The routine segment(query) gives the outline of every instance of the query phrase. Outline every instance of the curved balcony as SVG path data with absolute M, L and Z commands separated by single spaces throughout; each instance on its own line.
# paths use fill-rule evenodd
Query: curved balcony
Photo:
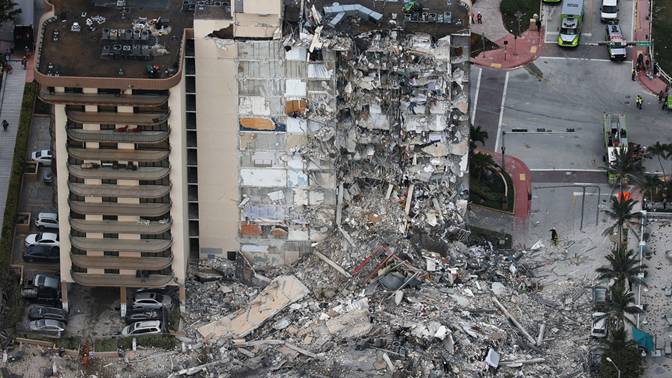
M 103 239 L 80 237 L 71 237 L 71 242 L 73 247 L 85 251 L 112 251 L 135 252 L 158 253 L 166 251 L 172 244 L 172 240 L 168 239 L 121 239 L 101 238 Z
M 151 270 L 156 271 L 164 269 L 168 267 L 172 264 L 172 257 L 121 257 L 99 256 L 91 256 L 71 254 L 71 260 L 74 265 L 84 268 L 109 269 L 134 270 Z
M 170 185 L 151 185 L 129 186 L 111 184 L 91 185 L 76 183 L 69 183 L 69 189 L 74 194 L 85 197 L 106 197 L 129 198 L 160 198 L 169 194 L 170 190 Z
M 171 226 L 171 220 L 164 223 L 156 222 L 122 222 L 110 220 L 94 221 L 95 220 L 74 219 L 70 218 L 70 226 L 75 230 L 85 233 L 108 233 L 131 234 L 153 235 L 165 233 L 169 231 Z
M 68 137 L 78 142 L 102 142 L 125 143 L 131 143 L 154 144 L 163 142 L 168 139 L 169 131 L 150 131 L 128 132 L 118 132 L 111 130 L 94 130 L 72 129 L 68 129 L 67 132 Z
M 158 94 L 152 95 L 130 95 L 124 94 L 120 95 L 110 94 L 67 93 L 63 92 L 55 92 L 51 93 L 44 89 L 39 92 L 39 96 L 42 101 L 54 104 L 83 105 L 118 106 L 151 107 L 161 106 L 166 103 L 168 99 L 168 95 L 162 95 Z
M 108 112 L 89 112 L 66 110 L 66 115 L 69 120 L 79 123 L 94 124 L 114 124 L 133 125 L 148 126 L 157 125 L 166 122 L 169 116 L 169 111 L 161 113 L 130 113 Z
M 168 158 L 169 151 L 159 150 L 134 150 L 112 149 L 93 149 L 69 148 L 68 152 L 71 157 L 81 160 L 106 161 L 125 161 L 148 162 L 159 162 Z
M 171 203 L 151 203 L 129 204 L 105 202 L 103 203 L 93 203 L 78 201 L 69 201 L 70 209 L 78 214 L 89 215 L 105 215 L 128 216 L 155 217 L 159 217 L 168 213 L 171 207 Z
M 109 274 L 90 274 L 71 271 L 72 278 L 77 283 L 84 286 L 109 287 L 131 287 L 154 288 L 164 287 L 174 280 L 174 274 L 165 275 L 157 274 L 151 274 L 146 277 L 138 277 L 131 275 Z
M 170 171 L 169 168 L 159 167 L 138 167 L 137 170 L 130 170 L 121 168 L 117 169 L 105 167 L 93 168 L 83 168 L 79 165 L 68 165 L 69 172 L 73 176 L 82 179 L 106 179 L 129 180 L 143 180 L 152 181 L 159 180 L 169 175 Z

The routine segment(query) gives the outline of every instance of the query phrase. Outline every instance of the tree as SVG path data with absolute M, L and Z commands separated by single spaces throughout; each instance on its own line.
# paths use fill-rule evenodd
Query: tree
M 469 163 L 470 175 L 476 178 L 477 181 L 481 181 L 483 173 L 497 166 L 493 158 L 489 154 L 479 153 L 475 153 L 469 158 Z
M 641 177 L 637 180 L 636 185 L 638 189 L 641 193 L 644 200 L 648 196 L 650 202 L 653 202 L 653 195 L 657 192 L 662 188 L 662 182 L 657 175 L 648 174 Z
M 9 20 L 14 20 L 17 15 L 21 13 L 22 9 L 18 8 L 18 4 L 11 0 L 0 0 L 0 23 Z
M 623 238 L 623 232 L 625 224 L 636 224 L 635 219 L 638 215 L 638 213 L 633 211 L 633 207 L 637 202 L 630 198 L 625 199 L 623 195 L 620 195 L 616 197 L 612 197 L 612 204 L 611 209 L 605 211 L 607 215 L 615 221 L 612 225 L 608 227 L 604 230 L 603 235 L 609 235 L 613 234 L 615 229 L 618 231 L 618 237 L 617 248 L 620 249 Z M 636 232 L 630 228 L 629 229 L 634 233 Z
M 623 191 L 623 184 L 630 179 L 635 179 L 639 176 L 643 170 L 641 157 L 630 154 L 625 151 L 625 149 L 619 148 L 615 150 L 614 157 L 616 158 L 606 168 L 608 172 L 616 177 L 615 186 L 620 187 L 620 191 Z
M 621 281 L 617 281 L 611 288 L 611 297 L 608 305 L 607 316 L 609 317 L 611 328 L 619 329 L 624 327 L 626 323 L 635 324 L 629 315 L 635 315 L 643 312 L 642 308 L 634 304 L 635 302 L 633 292 L 626 288 L 625 283 Z
M 612 337 L 607 349 L 604 354 L 601 360 L 599 378 L 613 378 L 619 375 L 613 364 L 605 359 L 609 357 L 620 370 L 622 378 L 635 378 L 640 376 L 642 372 L 641 364 L 642 360 L 641 355 L 636 344 L 631 340 L 626 340 L 627 335 L 623 327 L 614 329 L 611 333 Z
M 477 142 L 480 142 L 483 147 L 485 142 L 488 138 L 488 133 L 480 128 L 480 126 L 476 127 L 470 126 L 469 151 L 473 154 L 473 152 L 477 146 Z
M 595 270 L 598 274 L 598 279 L 603 280 L 609 280 L 613 279 L 618 282 L 620 282 L 629 287 L 629 283 L 638 283 L 646 286 L 646 284 L 638 275 L 646 270 L 646 265 L 640 265 L 635 253 L 633 250 L 626 250 L 626 248 L 619 248 L 614 250 L 605 258 L 609 261 L 610 265 L 601 267 Z
M 666 159 L 670 151 L 670 146 L 666 144 L 661 144 L 660 142 L 656 142 L 653 146 L 649 146 L 647 149 L 647 158 L 651 159 L 654 157 L 656 157 L 658 161 L 663 175 L 665 175 L 664 167 L 662 163 L 661 157 Z

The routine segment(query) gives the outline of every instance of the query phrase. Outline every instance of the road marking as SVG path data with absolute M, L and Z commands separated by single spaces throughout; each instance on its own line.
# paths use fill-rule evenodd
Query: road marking
M 608 59 L 592 58 L 586 58 L 568 57 L 564 57 L 546 56 L 542 56 L 538 58 L 540 59 L 559 60 L 572 60 L 589 61 L 608 62 L 612 62 Z
M 583 192 L 574 192 L 571 194 L 575 197 L 582 196 L 583 194 Z M 596 196 L 599 194 L 597 193 L 588 193 L 588 192 L 584 194 L 587 196 Z M 607 197 L 611 196 L 610 195 L 609 193 L 600 193 L 599 195 L 602 197 L 606 196 Z
M 482 70 L 483 69 L 479 68 L 477 81 L 473 104 L 472 109 L 471 121 L 472 125 L 475 125 L 475 118 L 478 101 L 478 99 L 480 88 L 482 74 Z
M 491 68 L 500 69 L 502 66 L 502 64 L 496 63 L 491 63 L 490 66 Z
M 536 54 L 537 50 L 537 46 L 532 46 L 530 49 L 530 53 L 532 54 Z
M 507 71 L 505 76 L 505 80 L 503 92 L 502 97 L 500 112 L 498 124 L 498 128 L 497 133 L 495 147 L 494 152 L 498 152 L 499 148 L 500 138 L 502 130 L 502 124 L 504 108 L 508 85 L 509 75 L 509 71 Z
M 608 171 L 604 169 L 585 169 L 569 168 L 565 169 L 553 168 L 540 168 L 538 169 L 530 169 L 531 172 L 564 172 L 562 171 L 569 172 L 602 172 L 606 173 Z

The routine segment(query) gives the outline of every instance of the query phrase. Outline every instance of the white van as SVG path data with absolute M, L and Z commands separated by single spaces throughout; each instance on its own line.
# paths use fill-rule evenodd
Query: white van
M 600 20 L 603 22 L 607 22 L 609 23 L 618 21 L 618 0 L 602 0 L 602 4 L 600 8 Z

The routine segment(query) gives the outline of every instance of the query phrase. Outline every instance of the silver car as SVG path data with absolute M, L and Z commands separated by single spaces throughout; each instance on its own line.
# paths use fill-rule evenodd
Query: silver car
M 131 306 L 135 308 L 154 309 L 158 309 L 163 308 L 170 309 L 172 306 L 172 298 L 169 296 L 164 294 L 153 292 L 142 292 L 136 294 L 133 302 Z
M 28 328 L 31 332 L 35 332 L 47 337 L 60 338 L 65 330 L 65 324 L 60 321 L 49 319 L 42 319 L 29 322 Z

